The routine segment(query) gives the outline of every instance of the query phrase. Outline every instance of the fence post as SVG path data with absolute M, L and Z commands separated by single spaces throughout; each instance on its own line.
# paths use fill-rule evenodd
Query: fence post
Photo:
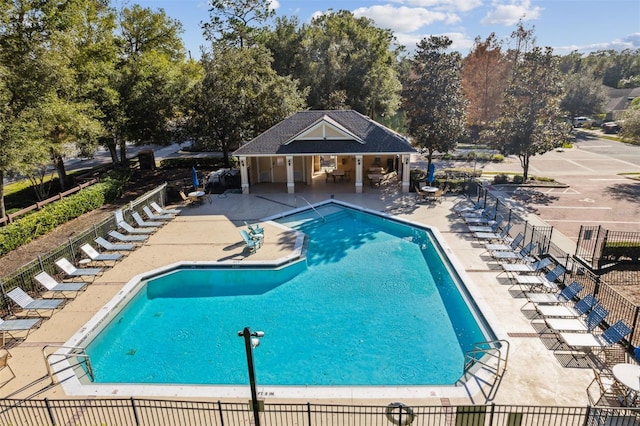
M 50 419 L 53 426 L 57 425 L 53 411 L 48 398 L 44 398 L 45 405 Z
M 222 407 L 221 402 L 219 399 L 217 402 L 218 406 L 218 410 L 220 419 L 220 422 L 221 426 L 224 426 L 224 419 Z
M 140 425 L 140 424 L 136 407 L 134 397 L 131 397 L 130 399 L 135 423 L 136 425 Z
M 489 422 L 489 426 L 493 425 L 493 420 L 495 408 L 495 403 L 491 403 L 490 412 Z
M 307 402 L 307 412 L 308 422 L 308 426 L 312 426 L 311 408 L 311 406 L 310 402 Z
M 73 247 L 73 243 L 70 237 L 69 242 L 69 246 L 71 254 L 71 259 L 69 260 L 73 262 L 71 263 L 75 263 L 75 251 Z

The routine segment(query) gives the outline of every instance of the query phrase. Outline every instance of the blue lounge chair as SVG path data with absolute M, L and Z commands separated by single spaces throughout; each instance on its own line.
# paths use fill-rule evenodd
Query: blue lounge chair
M 80 291 L 84 291 L 89 284 L 85 282 L 79 282 L 61 283 L 57 281 L 45 271 L 42 271 L 34 277 L 35 281 L 41 285 L 48 293 L 55 294 L 59 294 L 66 298 L 74 298 Z M 71 297 L 67 297 L 64 295 L 70 293 L 74 295 Z
M 521 263 L 505 263 L 501 264 L 503 271 L 508 274 L 519 274 L 523 275 L 532 274 L 536 274 L 541 272 L 548 266 L 552 264 L 552 260 L 548 257 L 543 258 L 531 263 L 519 262 Z
M 603 333 L 599 334 L 589 333 L 563 332 L 557 333 L 561 342 L 568 346 L 571 351 L 576 350 L 590 352 L 594 349 L 602 349 L 618 343 L 631 333 L 631 329 L 627 326 L 623 320 L 619 320 L 614 324 L 607 328 Z
M 548 318 L 555 317 L 575 318 L 585 315 L 599 303 L 593 295 L 589 294 L 577 302 L 572 306 L 565 304 L 558 304 L 554 305 L 546 304 L 536 304 L 534 305 L 537 312 L 540 316 Z
M 87 276 L 95 276 L 99 275 L 103 273 L 103 268 L 77 268 L 72 264 L 65 258 L 61 258 L 55 261 L 55 265 L 64 273 L 67 278 L 71 278 Z
M 514 239 L 509 244 L 501 243 L 495 243 L 485 244 L 485 248 L 487 252 L 502 251 L 515 251 L 520 245 L 524 239 L 524 235 L 522 233 L 518 233 Z
M 17 287 L 7 293 L 7 296 L 23 310 L 15 315 L 17 316 L 29 316 L 34 314 L 40 317 L 44 317 L 43 312 L 48 312 L 51 316 L 57 309 L 61 309 L 65 303 L 65 299 L 34 299 L 25 292 L 19 287 Z
M 522 287 L 526 286 L 530 289 L 542 288 L 547 291 L 553 291 L 557 290 L 557 286 L 556 281 L 567 271 L 562 265 L 558 264 L 553 269 L 543 276 L 541 275 L 530 275 L 525 274 L 521 275 L 516 275 L 514 278 L 517 284 Z
M 479 240 L 490 241 L 498 241 L 506 244 L 510 242 L 511 240 L 509 236 L 509 233 L 512 226 L 510 223 L 509 225 L 505 226 L 500 233 L 496 232 L 498 228 L 493 232 L 474 232 L 474 237 Z
M 583 287 L 583 286 L 575 280 L 561 291 L 557 293 L 551 292 L 523 292 L 528 301 L 527 303 L 542 304 L 558 304 L 567 303 L 571 301 L 582 291 Z
M 609 313 L 602 305 L 596 304 L 584 319 L 580 318 L 545 318 L 545 323 L 548 330 L 555 332 L 591 332 L 602 323 Z
M 240 233 L 246 245 L 245 246 L 245 250 L 246 250 L 250 253 L 252 253 L 256 251 L 260 246 L 260 240 L 258 240 L 251 238 L 249 234 L 243 228 L 240 232 Z
M 492 258 L 498 261 L 520 262 L 525 261 L 533 261 L 533 259 L 530 255 L 534 250 L 537 244 L 532 241 L 525 246 L 518 252 L 512 251 L 496 251 L 491 254 Z

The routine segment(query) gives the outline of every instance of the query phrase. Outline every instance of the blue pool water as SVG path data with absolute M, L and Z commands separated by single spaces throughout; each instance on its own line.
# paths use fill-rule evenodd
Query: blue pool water
M 328 206 L 319 210 L 327 222 L 320 221 L 315 211 L 284 218 L 281 222 L 297 228 L 309 236 L 306 260 L 281 269 L 237 268 L 184 269 L 151 279 L 87 347 L 97 383 L 246 384 L 248 379 L 244 343 L 237 333 L 245 327 L 265 331 L 260 346 L 253 351 L 259 385 L 377 386 L 440 385 L 453 384 L 462 374 L 464 353 L 476 342 L 488 340 L 460 293 L 447 261 L 443 259 L 429 231 L 354 210 Z

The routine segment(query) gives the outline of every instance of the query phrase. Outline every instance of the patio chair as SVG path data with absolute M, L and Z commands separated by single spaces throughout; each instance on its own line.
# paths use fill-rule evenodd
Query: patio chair
M 611 372 L 605 371 L 599 371 L 592 367 L 594 378 L 587 387 L 586 390 L 589 402 L 591 406 L 620 406 L 625 397 L 625 391 L 621 388 L 620 384 L 616 381 Z
M 11 378 L 3 382 L 0 386 L 1 387 L 16 377 L 15 373 L 9 364 L 9 360 L 12 356 L 8 350 L 8 349 L 4 348 L 0 353 L 0 371 L 6 369 L 4 368 L 8 369 L 11 375 Z
M 0 332 L 2 335 L 2 346 L 6 346 L 6 340 L 7 334 L 11 339 L 20 340 L 25 339 L 28 335 L 30 331 L 40 326 L 42 322 L 42 318 L 30 318 L 26 319 L 10 319 L 6 320 L 0 319 Z
M 469 205 L 466 203 L 467 199 L 465 199 L 457 203 L 451 209 L 459 215 L 466 213 L 470 213 L 476 211 L 481 211 L 484 207 L 484 200 L 477 201 L 474 205 Z
M 194 200 L 187 196 L 184 192 L 185 191 L 179 191 L 179 194 L 185 206 L 194 207 Z
M 124 251 L 126 252 L 134 250 L 136 248 L 135 244 L 113 243 L 109 241 L 102 237 L 98 237 L 93 240 L 103 249 L 109 251 Z
M 574 318 L 580 317 L 587 314 L 591 309 L 599 303 L 593 295 L 589 294 L 578 301 L 572 306 L 565 304 L 557 304 L 553 305 L 547 304 L 533 304 L 539 316 L 547 318 L 555 317 Z
M 150 208 L 150 207 L 145 205 L 144 207 L 143 205 L 143 211 L 149 220 L 161 221 L 164 220 L 172 220 L 174 217 L 174 215 L 168 214 L 157 214 L 153 212 Z
M 65 274 L 66 278 L 70 278 L 86 276 L 95 276 L 99 275 L 103 273 L 103 268 L 77 268 L 72 264 L 67 259 L 63 257 L 55 261 L 55 265 Z
M 529 263 L 524 262 L 516 263 L 502 263 L 501 265 L 504 273 L 511 274 L 518 274 L 522 275 L 533 274 L 537 274 L 543 271 L 547 267 L 553 263 L 550 257 L 544 257 L 536 261 Z
M 156 213 L 166 215 L 166 214 L 175 215 L 179 214 L 182 211 L 175 209 L 165 209 L 163 208 L 155 202 L 151 202 L 150 205 L 153 210 L 155 210 Z
M 326 169 L 324 169 L 325 177 L 325 183 L 328 183 L 331 178 L 333 178 L 333 177 L 330 172 Z
M 25 292 L 19 287 L 17 287 L 7 293 L 7 296 L 23 310 L 15 315 L 18 316 L 29 316 L 34 314 L 40 317 L 44 317 L 43 313 L 46 312 L 52 315 L 57 309 L 61 309 L 64 305 L 66 301 L 65 299 L 34 299 Z
M 529 256 L 533 252 L 537 245 L 537 243 L 531 242 L 524 246 L 519 252 L 511 251 L 496 251 L 491 253 L 492 258 L 500 262 L 504 261 L 515 262 L 529 261 L 533 261 L 533 258 Z
M 562 265 L 558 264 L 553 269 L 543 276 L 541 275 L 532 275 L 528 274 L 520 275 L 521 274 L 515 275 L 514 279 L 521 288 L 527 285 L 530 290 L 537 289 L 542 289 L 546 291 L 557 291 L 557 286 L 556 281 L 567 271 Z
M 124 219 L 123 213 L 121 209 L 118 209 L 114 214 L 117 226 L 125 231 L 130 234 L 149 234 L 154 233 L 156 229 L 152 227 L 146 227 L 136 228 L 132 226 L 127 222 Z
M 258 238 L 263 239 L 264 237 L 264 228 L 259 225 L 258 223 L 252 224 L 250 224 L 245 221 L 244 220 L 244 224 L 247 226 L 248 230 L 249 236 L 255 239 Z
M 421 190 L 419 185 L 415 185 L 415 194 L 416 192 L 415 198 L 415 202 L 424 202 L 428 201 L 430 194 L 426 192 Z
M 571 352 L 580 351 L 585 353 L 585 357 L 595 349 L 603 349 L 621 342 L 625 337 L 631 333 L 631 330 L 622 319 L 615 323 L 607 328 L 604 332 L 598 334 L 592 333 L 561 332 L 557 334 L 561 343 L 567 346 Z M 562 350 L 558 348 L 557 350 Z
M 474 232 L 474 237 L 479 240 L 490 241 L 499 241 L 506 244 L 513 240 L 509 236 L 510 229 L 512 228 L 512 224 L 507 224 L 509 225 L 503 227 L 502 231 L 498 233 L 499 225 L 494 232 Z
M 143 227 L 160 227 L 164 225 L 164 222 L 154 221 L 146 221 L 142 218 L 138 212 L 134 211 L 132 213 L 133 220 L 134 219 L 138 226 Z
M 86 290 L 88 283 L 84 282 L 79 282 L 61 283 L 57 281 L 45 271 L 43 271 L 34 276 L 35 281 L 45 289 L 46 289 L 45 295 L 46 293 L 58 295 L 58 294 L 68 299 L 72 299 L 76 297 L 79 292 Z M 73 294 L 73 296 L 65 296 L 68 294 Z
M 250 237 L 246 230 L 241 229 L 240 233 L 245 243 L 245 250 L 249 252 L 250 253 L 254 253 L 259 247 L 260 249 L 261 240 L 257 240 Z
M 524 234 L 518 233 L 514 239 L 508 244 L 502 243 L 493 243 L 485 244 L 485 250 L 491 253 L 497 251 L 515 251 L 520 245 L 524 239 Z
M 123 242 L 136 242 L 141 243 L 147 240 L 148 236 L 149 235 L 125 235 L 117 231 L 113 230 L 109 231 L 108 235 L 114 239 Z
M 83 244 L 80 248 L 89 258 L 92 261 L 105 263 L 108 262 L 116 262 L 122 259 L 123 255 L 119 253 L 100 253 L 93 247 L 89 244 Z

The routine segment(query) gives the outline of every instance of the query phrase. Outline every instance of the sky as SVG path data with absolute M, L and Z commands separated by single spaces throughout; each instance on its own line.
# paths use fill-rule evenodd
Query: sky
M 520 18 L 529 27 L 534 26 L 537 45 L 554 47 L 554 53 L 562 55 L 577 51 L 584 54 L 598 50 L 640 49 L 640 0 L 548 0 L 544 1 L 528 0 L 272 0 L 272 6 L 276 11 L 276 16 L 297 16 L 301 23 L 309 23 L 313 17 L 330 9 L 352 11 L 356 17 L 366 17 L 372 19 L 378 27 L 392 30 L 398 42 L 412 52 L 420 40 L 431 35 L 447 35 L 453 42 L 452 49 L 458 51 L 465 57 L 470 51 L 477 36 L 483 40 L 493 32 L 506 42 Z M 200 26 L 201 22 L 209 20 L 208 0 L 116 0 L 114 6 L 119 7 L 118 1 L 133 3 L 156 10 L 162 8 L 168 16 L 181 22 L 184 29 L 182 36 L 185 46 L 194 58 L 200 58 L 200 46 L 206 44 Z

